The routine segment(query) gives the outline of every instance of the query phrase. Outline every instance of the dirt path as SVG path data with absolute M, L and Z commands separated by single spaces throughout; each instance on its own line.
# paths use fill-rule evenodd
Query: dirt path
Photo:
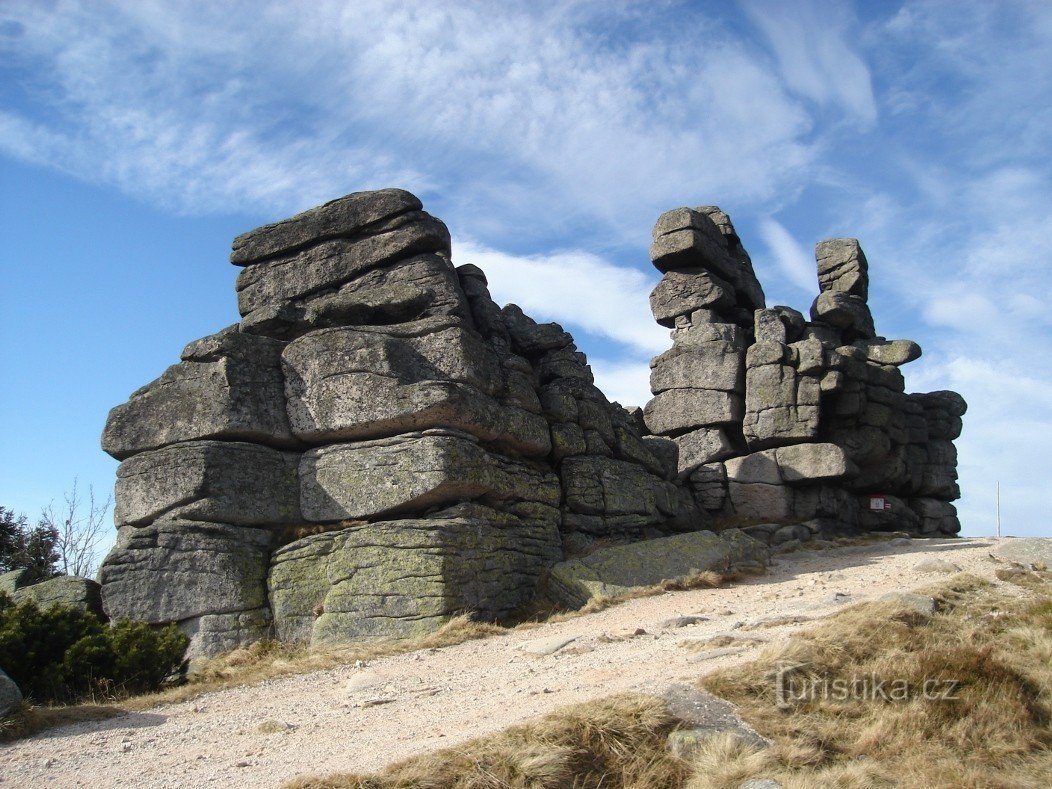
M 381 659 L 361 668 L 350 666 L 219 692 L 191 701 L 107 720 L 58 728 L 31 739 L 0 746 L 0 785 L 43 787 L 140 787 L 273 786 L 306 772 L 370 771 L 416 753 L 452 745 L 567 705 L 623 690 L 659 690 L 672 682 L 693 680 L 717 667 L 750 659 L 759 646 L 743 644 L 702 651 L 684 649 L 684 642 L 725 634 L 771 640 L 783 638 L 843 604 L 937 581 L 942 574 L 914 568 L 933 556 L 990 579 L 996 566 L 987 556 L 995 540 L 962 539 L 903 541 L 781 556 L 767 575 L 723 589 L 678 592 L 632 601 L 596 614 L 451 647 Z M 552 655 L 536 656 L 521 650 L 523 643 L 557 638 L 575 640 Z M 774 627 L 754 627 L 758 618 L 793 615 L 808 621 Z M 692 613 L 708 619 L 685 627 L 662 628 L 667 619 Z M 263 721 L 276 721 L 288 727 L 270 734 L 257 731 Z M 628 636 L 641 627 L 646 634 Z

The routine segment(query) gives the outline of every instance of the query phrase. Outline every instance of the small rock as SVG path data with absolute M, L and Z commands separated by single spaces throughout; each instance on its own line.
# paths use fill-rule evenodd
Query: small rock
M 383 705 L 392 703 L 397 699 L 389 697 L 376 697 L 362 700 L 358 706 L 365 708 Z
M 933 558 L 925 560 L 915 565 L 913 569 L 918 572 L 925 573 L 951 573 L 960 572 L 961 568 L 957 565 L 947 561 Z
M 904 537 L 898 537 L 889 541 L 888 544 L 890 546 L 903 546 L 912 544 L 913 541 L 911 539 Z
M 928 596 L 907 592 L 891 592 L 881 596 L 879 599 L 885 601 L 893 601 L 911 609 L 925 616 L 931 616 L 935 613 L 936 605 L 934 598 Z
M 708 617 L 693 615 L 687 615 L 672 618 L 664 621 L 658 626 L 662 629 L 676 629 L 693 625 L 708 621 Z
M 358 693 L 364 690 L 375 688 L 384 683 L 386 678 L 379 674 L 372 672 L 364 672 L 352 676 L 344 685 L 345 692 L 353 694 Z
M 688 662 L 693 663 L 699 663 L 731 655 L 738 654 L 745 651 L 748 647 L 742 646 L 736 647 L 727 647 L 704 650 L 691 654 L 688 658 Z
M 537 639 L 525 642 L 519 645 L 517 649 L 536 656 L 548 656 L 557 652 L 576 640 L 577 636 L 567 637 L 556 636 L 547 638 Z
M 738 789 L 783 789 L 783 785 L 776 780 L 764 778 L 765 779 L 751 779 L 740 784 Z

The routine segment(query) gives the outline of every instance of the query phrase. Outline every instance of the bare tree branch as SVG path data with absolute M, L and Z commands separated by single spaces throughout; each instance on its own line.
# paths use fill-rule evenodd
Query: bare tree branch
M 57 512 L 53 502 L 42 510 L 41 523 L 56 530 L 59 536 L 56 546 L 59 554 L 59 566 L 63 574 L 87 577 L 93 577 L 98 566 L 97 545 L 104 535 L 106 516 L 112 504 L 112 494 L 101 504 L 96 501 L 93 489 L 89 484 L 87 501 L 84 501 L 78 488 L 78 481 L 75 477 L 71 491 L 63 494 L 64 506 Z

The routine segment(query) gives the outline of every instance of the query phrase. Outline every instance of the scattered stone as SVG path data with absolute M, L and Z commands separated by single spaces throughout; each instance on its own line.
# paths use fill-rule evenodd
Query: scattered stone
M 957 565 L 941 559 L 932 558 L 922 561 L 915 565 L 913 569 L 917 572 L 924 573 L 951 573 L 960 572 L 961 568 Z
M 556 636 L 547 638 L 537 639 L 525 642 L 521 644 L 516 649 L 537 656 L 549 656 L 558 652 L 570 644 L 577 640 L 577 636 L 566 637 Z
M 728 702 L 690 685 L 679 683 L 670 686 L 662 696 L 672 716 L 685 727 L 678 730 L 679 736 L 670 736 L 669 743 L 676 755 L 686 758 L 694 747 L 705 738 L 722 733 L 730 733 L 750 745 L 763 748 L 770 744 L 743 721 L 736 707 Z
M 690 626 L 704 622 L 709 621 L 708 617 L 693 615 L 687 615 L 685 616 L 680 616 L 663 621 L 659 626 L 662 629 L 676 629 Z

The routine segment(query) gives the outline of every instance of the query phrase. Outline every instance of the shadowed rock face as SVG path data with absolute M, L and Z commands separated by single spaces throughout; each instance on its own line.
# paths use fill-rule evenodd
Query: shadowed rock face
M 741 533 L 716 534 L 722 522 L 796 521 L 793 539 L 844 529 L 909 527 L 919 532 L 955 533 L 956 459 L 951 441 L 959 434 L 965 402 L 950 391 L 908 396 L 896 367 L 920 356 L 917 344 L 876 337 L 867 305 L 869 266 L 857 240 L 837 239 L 818 245 L 819 294 L 810 320 L 785 306 L 767 309 L 750 261 L 727 215 L 713 206 L 667 212 L 655 226 L 651 256 L 664 276 L 649 298 L 657 322 L 672 329 L 673 347 L 652 361 L 653 400 L 642 410 L 611 403 L 595 385 L 586 358 L 558 324 L 538 324 L 513 305 L 494 304 L 484 272 L 474 266 L 453 267 L 448 229 L 406 191 L 359 192 L 234 239 L 239 323 L 186 346 L 179 362 L 109 413 L 102 447 L 119 460 L 116 518 L 120 537 L 99 573 L 107 615 L 178 624 L 192 637 L 191 655 L 209 655 L 266 636 L 325 643 L 423 633 L 463 610 L 501 618 L 528 602 L 552 567 L 591 546 L 634 542 L 697 531 L 713 557 L 735 557 Z M 637 568 L 644 581 L 682 563 L 662 548 L 662 566 Z M 869 492 L 884 492 L 895 509 L 878 512 L 863 505 Z M 765 525 L 750 534 L 782 533 Z

